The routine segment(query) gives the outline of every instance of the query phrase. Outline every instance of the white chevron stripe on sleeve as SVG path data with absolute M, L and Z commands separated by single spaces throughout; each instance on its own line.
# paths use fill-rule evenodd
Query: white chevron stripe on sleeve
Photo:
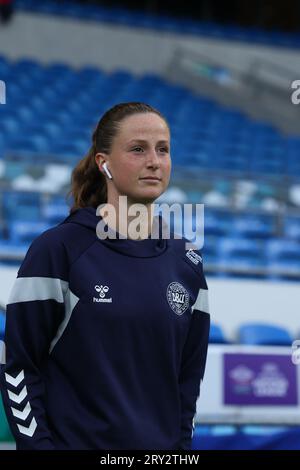
M 16 278 L 9 296 L 7 304 L 30 301 L 45 300 L 52 299 L 63 304 L 65 294 L 68 288 L 68 282 L 58 278 L 38 277 L 19 277 L 21 278 Z
M 13 415 L 17 418 L 24 421 L 25 420 L 26 420 L 29 415 L 31 411 L 31 406 L 29 402 L 29 400 L 22 411 L 18 410 L 12 407 L 11 408 Z
M 197 310 L 204 312 L 209 314 L 208 292 L 208 290 L 206 289 L 201 289 L 200 287 L 198 294 L 195 304 L 192 307 L 192 314 L 194 309 Z
M 33 417 L 29 426 L 30 427 L 26 427 L 19 424 L 17 424 L 18 428 L 20 432 L 21 433 L 30 437 L 32 437 L 36 429 L 37 425 L 35 418 Z
M 49 354 L 50 354 L 58 341 L 60 339 L 70 320 L 72 315 L 72 313 L 77 304 L 79 300 L 79 296 L 78 298 L 70 289 L 67 289 L 67 291 L 65 295 L 65 316 L 62 322 L 59 326 L 55 336 L 51 342 L 49 350 Z
M 8 395 L 11 401 L 15 402 L 15 403 L 19 404 L 24 400 L 27 395 L 27 391 L 26 384 L 18 395 L 8 390 Z
M 7 373 L 5 373 L 6 382 L 7 382 L 13 386 L 16 387 L 24 380 L 24 370 L 20 370 L 22 371 L 15 377 L 12 376 Z

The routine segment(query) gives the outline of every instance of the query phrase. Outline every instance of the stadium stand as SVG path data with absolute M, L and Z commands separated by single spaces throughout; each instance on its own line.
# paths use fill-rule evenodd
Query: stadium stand
M 170 122 L 172 134 L 171 150 L 174 167 L 183 170 L 183 165 L 200 179 L 206 177 L 205 172 L 213 174 L 217 171 L 234 177 L 231 183 L 220 180 L 213 182 L 211 188 L 203 192 L 195 182 L 194 188 L 186 188 L 187 199 L 191 201 L 204 201 L 206 205 L 204 254 L 208 270 L 214 273 L 219 266 L 219 275 L 265 277 L 277 277 L 287 279 L 300 278 L 299 249 L 300 218 L 289 214 L 279 224 L 276 212 L 262 210 L 265 196 L 273 201 L 281 197 L 276 195 L 283 173 L 288 181 L 294 182 L 300 170 L 296 164 L 299 138 L 284 135 L 268 124 L 254 121 L 237 111 L 222 106 L 209 99 L 197 96 L 181 86 L 171 84 L 156 75 L 148 74 L 139 77 L 121 69 L 108 74 L 94 67 L 73 68 L 57 62 L 44 67 L 31 59 L 24 59 L 14 62 L 0 57 L 0 74 L 4 81 L 14 77 L 13 84 L 8 90 L 7 105 L 0 108 L 2 127 L 0 131 L 0 171 L 3 185 L 1 195 L 2 213 L 6 226 L 2 227 L 1 248 L 19 245 L 25 248 L 38 233 L 67 215 L 67 204 L 62 196 L 66 191 L 72 166 L 89 149 L 91 132 L 100 114 L 114 102 L 135 99 L 146 100 L 161 110 Z M 262 185 L 254 183 L 245 209 L 253 208 L 254 213 L 242 209 L 233 211 L 230 205 L 237 199 L 242 178 L 254 181 L 259 174 L 274 179 L 262 196 Z M 221 210 L 216 210 L 221 198 L 229 203 Z M 174 98 L 181 104 L 177 114 L 173 113 Z M 31 95 L 30 104 L 25 95 Z
M 64 17 L 79 19 L 85 21 L 96 21 L 116 24 L 124 26 L 162 31 L 179 34 L 196 35 L 212 38 L 270 45 L 278 47 L 299 47 L 300 43 L 299 35 L 295 33 L 283 33 L 279 31 L 268 31 L 264 29 L 255 27 L 250 28 L 242 27 L 238 25 L 223 25 L 209 21 L 198 21 L 191 18 L 177 18 L 171 15 L 158 15 L 147 13 L 137 10 L 134 11 L 118 6 L 111 8 L 106 6 L 93 4 L 82 4 L 73 0 L 48 0 L 41 2 L 38 0 L 16 0 L 15 5 L 16 9 L 29 12 L 36 12 L 42 14 L 56 15 Z
M 273 325 L 261 323 L 259 324 L 251 323 L 240 325 L 238 336 L 240 344 L 255 345 L 267 345 L 290 346 L 292 343 L 292 339 L 290 334 L 285 328 Z

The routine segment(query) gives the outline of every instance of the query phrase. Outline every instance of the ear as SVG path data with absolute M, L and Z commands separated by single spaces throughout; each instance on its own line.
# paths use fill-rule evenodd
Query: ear
M 95 156 L 95 161 L 100 171 L 102 172 L 102 166 L 103 164 L 106 160 L 106 154 L 102 153 L 97 153 Z
M 102 165 L 103 165 L 104 161 L 105 163 L 106 158 L 106 154 L 104 153 L 102 153 L 98 152 L 97 154 L 96 152 L 95 159 L 96 164 L 97 162 L 98 167 Z

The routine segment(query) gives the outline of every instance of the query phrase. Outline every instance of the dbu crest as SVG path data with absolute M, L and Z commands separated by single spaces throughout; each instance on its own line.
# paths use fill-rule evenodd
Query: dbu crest
M 189 295 L 188 291 L 179 283 L 177 282 L 173 282 L 168 285 L 167 292 L 167 299 L 169 304 L 172 309 L 177 315 L 181 315 L 186 311 L 189 306 Z

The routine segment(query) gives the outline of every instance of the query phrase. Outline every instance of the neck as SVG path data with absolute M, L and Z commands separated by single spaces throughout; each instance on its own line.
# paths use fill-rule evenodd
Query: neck
M 129 239 L 140 240 L 146 239 L 151 235 L 154 213 L 154 207 L 153 203 L 142 203 L 139 201 L 131 201 L 127 196 L 121 196 L 113 200 L 108 199 L 107 204 L 102 208 L 100 212 L 105 222 L 112 230 Z M 140 207 L 133 207 L 135 203 L 140 205 Z

